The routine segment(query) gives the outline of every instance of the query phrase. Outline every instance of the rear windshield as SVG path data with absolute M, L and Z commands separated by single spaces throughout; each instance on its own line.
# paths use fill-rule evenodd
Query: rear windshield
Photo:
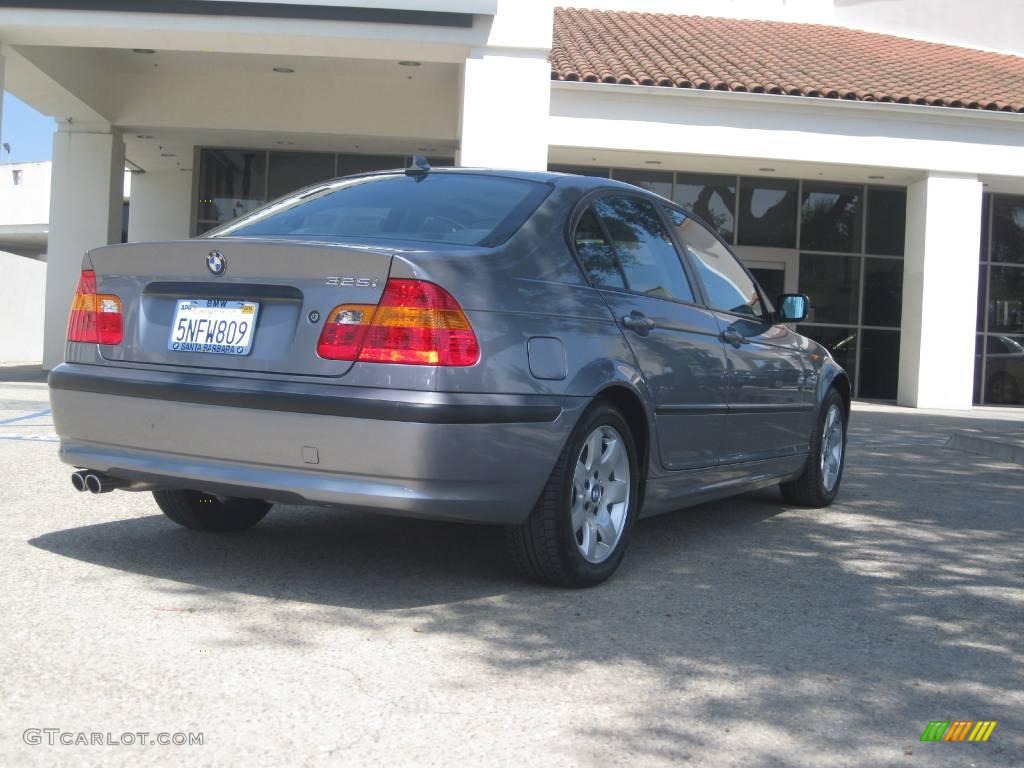
M 420 176 L 398 175 L 360 177 L 332 182 L 274 202 L 214 232 L 210 236 L 273 237 L 333 237 L 378 238 L 491 246 L 503 242 L 519 228 L 552 189 L 545 183 L 495 176 L 435 172 Z

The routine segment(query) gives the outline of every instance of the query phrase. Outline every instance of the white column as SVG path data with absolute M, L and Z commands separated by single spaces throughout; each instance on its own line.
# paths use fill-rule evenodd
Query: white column
M 5 60 L 3 54 L 2 46 L 0 46 L 0 136 L 4 135 L 2 130 L 3 122 L 3 101 L 2 97 L 4 92 L 5 75 L 4 77 L 5 69 Z
M 121 233 L 125 147 L 120 131 L 107 128 L 83 129 L 63 124 L 54 137 L 51 187 L 43 367 L 49 370 L 63 360 L 67 320 L 71 299 L 80 274 L 83 255 L 92 248 L 120 241 Z
M 491 22 L 486 47 L 472 49 L 461 70 L 462 101 L 460 105 L 458 165 L 473 167 L 493 167 L 522 170 L 545 170 L 547 166 L 548 140 L 547 129 L 550 104 L 550 65 L 548 61 L 553 35 L 553 0 L 498 0 L 496 13 Z
M 190 237 L 192 182 L 192 171 L 173 170 L 149 172 L 132 174 L 128 238 L 129 242 L 138 242 L 186 239 Z
M 899 369 L 898 404 L 911 407 L 950 409 L 968 409 L 972 404 L 981 222 L 982 183 L 973 177 L 929 173 L 926 177 L 909 185 L 903 283 L 902 328 Z
M 546 54 L 526 53 L 492 53 L 485 50 L 475 52 L 465 63 L 462 76 L 463 98 L 461 115 L 459 165 L 470 167 L 492 167 L 521 170 L 546 170 L 548 149 L 547 128 L 550 99 L 550 67 Z

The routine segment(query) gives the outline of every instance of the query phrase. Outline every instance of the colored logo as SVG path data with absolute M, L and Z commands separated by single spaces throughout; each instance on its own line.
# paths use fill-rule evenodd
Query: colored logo
M 209 253 L 206 260 L 209 271 L 215 275 L 221 275 L 225 272 L 227 263 L 226 259 L 221 252 L 214 250 Z
M 920 741 L 934 741 L 960 742 L 965 741 L 978 742 L 988 741 L 998 721 L 930 721 L 921 736 Z

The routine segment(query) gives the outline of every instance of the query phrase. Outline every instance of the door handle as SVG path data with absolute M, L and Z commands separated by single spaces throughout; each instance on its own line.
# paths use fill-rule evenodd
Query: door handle
M 641 335 L 647 335 L 655 326 L 654 322 L 641 313 L 635 311 L 625 316 L 621 320 L 623 326 Z
M 730 326 L 721 332 L 721 339 L 725 342 L 737 347 L 747 343 L 747 339 L 737 331 Z

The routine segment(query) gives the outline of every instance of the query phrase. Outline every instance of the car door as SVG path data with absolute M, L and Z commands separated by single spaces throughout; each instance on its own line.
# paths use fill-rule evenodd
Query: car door
M 593 285 L 600 290 L 630 346 L 654 401 L 657 441 L 662 464 L 669 469 L 686 469 L 716 465 L 718 461 L 726 415 L 725 378 L 726 360 L 714 314 L 698 304 L 687 272 L 656 206 L 649 198 L 625 193 L 607 193 L 592 200 L 578 217 L 573 236 L 575 248 Z
M 727 247 L 698 220 L 676 209 L 665 207 L 676 237 L 685 248 L 702 285 L 707 304 L 716 318 L 727 358 L 728 378 L 728 416 L 721 457 L 723 463 L 768 459 L 806 451 L 815 404 L 815 382 L 813 370 L 805 359 L 799 336 L 783 324 L 774 323 L 772 310 L 765 302 L 754 280 Z

